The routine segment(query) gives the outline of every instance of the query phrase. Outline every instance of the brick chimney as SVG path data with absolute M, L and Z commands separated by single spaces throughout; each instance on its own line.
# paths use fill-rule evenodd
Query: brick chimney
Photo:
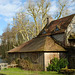
M 50 16 L 48 16 L 47 19 L 47 25 L 49 25 L 52 20 L 53 22 L 53 18 Z

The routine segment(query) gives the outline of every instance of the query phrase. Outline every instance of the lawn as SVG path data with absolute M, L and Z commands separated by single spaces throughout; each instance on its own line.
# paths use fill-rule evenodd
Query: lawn
M 19 68 L 7 68 L 9 69 L 5 69 L 0 71 L 0 75 L 2 74 L 3 75 L 64 75 L 62 74 L 58 74 L 57 72 L 51 71 L 50 72 L 46 71 L 47 72 L 43 71 L 26 71 Z

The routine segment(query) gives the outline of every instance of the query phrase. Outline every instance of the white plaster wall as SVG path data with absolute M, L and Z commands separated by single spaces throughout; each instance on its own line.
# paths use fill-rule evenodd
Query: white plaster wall
M 44 62 L 45 70 L 46 72 L 47 69 L 45 68 L 49 65 L 47 64 L 51 62 L 49 61 L 55 57 L 59 59 L 59 52 L 55 53 L 52 52 L 50 53 L 45 52 L 44 55 L 44 60 L 45 64 Z

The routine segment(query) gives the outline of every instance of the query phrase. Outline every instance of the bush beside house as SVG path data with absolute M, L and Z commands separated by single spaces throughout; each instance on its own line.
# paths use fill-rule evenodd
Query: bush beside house
M 34 64 L 28 59 L 18 59 L 14 60 L 10 63 L 13 64 L 18 64 L 18 67 L 23 69 L 26 70 L 38 71 L 42 71 L 42 67 L 38 64 Z
M 47 71 L 60 71 L 60 69 L 65 68 L 68 64 L 68 63 L 67 59 L 62 58 L 60 59 L 55 58 L 51 60 L 50 64 L 48 64 Z

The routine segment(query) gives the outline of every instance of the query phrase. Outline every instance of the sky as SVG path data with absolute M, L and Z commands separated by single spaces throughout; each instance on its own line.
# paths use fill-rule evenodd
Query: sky
M 27 5 L 27 0 L 0 0 L 0 35 L 2 35 L 2 34 L 5 30 L 6 26 L 7 28 L 8 23 L 12 23 L 13 19 L 13 18 L 17 12 L 19 12 L 21 9 L 26 7 Z M 59 1 L 57 0 L 51 0 L 51 7 L 49 11 L 50 15 L 55 15 L 53 14 L 60 9 L 57 8 L 56 1 Z M 69 8 L 71 14 L 74 14 L 75 12 L 75 0 L 74 1 Z M 67 0 L 69 1 L 68 4 L 69 4 L 71 0 Z M 33 1 L 34 1 L 35 0 L 33 0 Z
M 13 20 L 13 18 L 17 12 L 21 11 L 20 10 L 23 6 L 26 1 L 27 0 L 0 0 L 0 34 L 1 36 L 7 26 L 9 22 L 10 24 Z

